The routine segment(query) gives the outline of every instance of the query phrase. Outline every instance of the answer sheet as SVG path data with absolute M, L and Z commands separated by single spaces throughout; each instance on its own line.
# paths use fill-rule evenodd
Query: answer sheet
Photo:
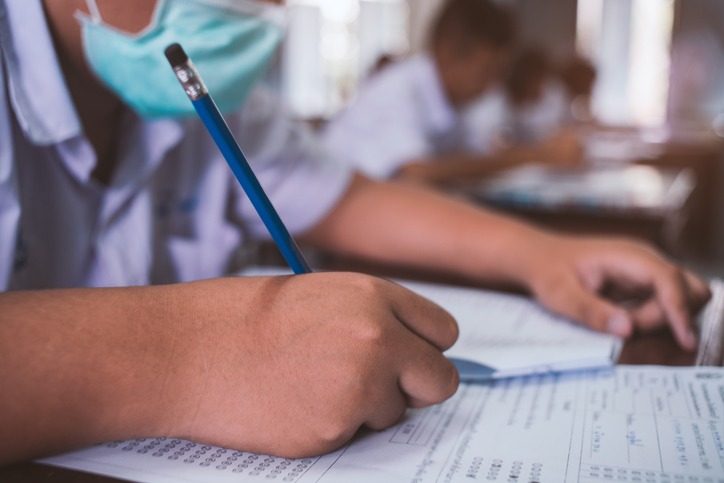
M 233 451 L 179 440 L 155 439 L 115 442 L 44 460 L 45 463 L 149 483 L 186 482 L 255 482 L 259 481 L 343 483 L 521 482 L 582 483 L 609 482 L 693 483 L 724 483 L 724 368 L 683 368 L 621 366 L 611 369 L 531 376 L 462 385 L 455 396 L 439 406 L 411 411 L 400 424 L 381 432 L 363 432 L 345 448 L 322 457 L 293 460 Z

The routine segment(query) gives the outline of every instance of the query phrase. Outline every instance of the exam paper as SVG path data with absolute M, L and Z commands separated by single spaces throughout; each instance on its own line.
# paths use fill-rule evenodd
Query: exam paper
M 456 395 L 441 405 L 410 411 L 401 423 L 382 432 L 364 432 L 345 448 L 322 457 L 293 460 L 222 449 L 179 440 L 147 439 L 109 443 L 46 460 L 45 463 L 89 471 L 145 483 L 188 482 L 243 482 L 268 481 L 308 483 L 368 483 L 372 481 L 391 483 L 525 482 L 556 483 L 639 482 L 662 483 L 724 483 L 724 369 L 621 366 L 610 369 L 530 376 L 462 385 Z

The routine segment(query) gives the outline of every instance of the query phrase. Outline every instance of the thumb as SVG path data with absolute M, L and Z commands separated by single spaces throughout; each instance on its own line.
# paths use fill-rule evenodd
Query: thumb
M 597 331 L 610 333 L 614 335 L 626 338 L 633 333 L 633 320 L 628 312 L 588 290 L 576 278 L 568 278 L 564 280 L 557 280 L 556 286 L 539 293 L 538 297 L 542 304 L 552 311 L 582 324 Z

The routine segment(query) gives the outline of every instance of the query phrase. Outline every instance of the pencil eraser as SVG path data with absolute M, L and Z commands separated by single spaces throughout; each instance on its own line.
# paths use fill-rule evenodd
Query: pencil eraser
M 175 43 L 168 46 L 165 50 L 165 55 L 172 67 L 180 66 L 184 64 L 188 61 L 188 57 L 183 49 L 180 44 Z

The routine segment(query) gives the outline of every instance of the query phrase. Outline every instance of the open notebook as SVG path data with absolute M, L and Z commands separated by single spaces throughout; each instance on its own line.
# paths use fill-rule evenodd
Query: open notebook
M 623 342 L 617 337 L 592 331 L 547 312 L 529 298 L 478 289 L 396 280 L 400 284 L 440 305 L 453 315 L 459 324 L 460 334 L 458 342 L 445 354 L 455 362 L 462 380 L 469 381 L 612 366 L 617 359 Z M 291 273 L 285 269 L 253 268 L 241 273 L 246 276 Z

